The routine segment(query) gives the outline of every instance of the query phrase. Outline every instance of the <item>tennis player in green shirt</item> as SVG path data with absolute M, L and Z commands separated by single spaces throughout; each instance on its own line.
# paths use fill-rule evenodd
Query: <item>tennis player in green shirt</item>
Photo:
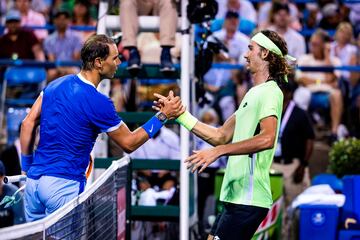
M 246 94 L 238 109 L 221 127 L 217 128 L 207 125 L 199 121 L 187 111 L 177 118 L 178 122 L 196 135 L 214 146 L 214 148 L 196 151 L 185 160 L 192 172 L 197 171 L 201 172 L 208 166 L 222 156 L 229 156 L 221 191 L 220 199 L 224 204 L 224 210 L 217 217 L 210 234 L 207 240 L 228 240 L 251 239 L 260 224 L 267 214 L 272 202 L 269 173 L 275 150 L 281 117 L 283 101 L 283 94 L 278 85 L 287 82 L 287 75 L 291 70 L 287 60 L 296 61 L 292 57 L 287 55 L 288 50 L 285 42 L 275 31 L 263 30 L 253 36 L 248 47 L 248 51 L 246 55 L 247 67 L 253 76 L 254 86 Z M 167 98 L 163 96 L 157 95 L 159 104 Z

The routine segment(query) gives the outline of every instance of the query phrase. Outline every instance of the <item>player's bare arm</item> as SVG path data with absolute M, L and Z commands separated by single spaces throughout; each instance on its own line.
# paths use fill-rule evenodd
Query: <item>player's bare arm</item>
M 191 132 L 195 133 L 194 134 L 210 144 L 214 146 L 220 145 L 222 144 L 226 144 L 230 142 L 233 136 L 235 124 L 235 120 L 236 120 L 234 113 L 229 119 L 227 119 L 223 126 L 217 128 L 203 123 L 199 121 L 198 121 L 192 129 Z M 157 110 L 160 110 L 161 106 L 163 106 L 164 101 L 170 100 L 170 96 L 166 97 L 160 94 L 155 93 L 154 95 L 158 98 L 158 100 L 154 102 L 154 104 L 153 108 Z M 177 116 L 178 116 L 182 114 L 178 114 Z
M 107 133 L 125 152 L 130 153 L 134 151 L 149 139 L 148 133 L 141 126 L 134 131 L 130 131 L 124 122 L 117 130 Z M 186 110 L 182 105 L 181 101 L 179 97 L 173 97 L 169 100 L 165 100 L 163 106 L 159 110 L 166 115 L 167 119 L 172 119 L 179 115 Z M 172 90 L 169 94 L 173 96 Z
M 21 125 L 20 141 L 21 145 L 21 152 L 26 155 L 31 154 L 33 151 L 35 140 L 36 127 L 38 126 L 40 120 L 41 110 L 42 100 L 42 96 L 40 95 L 35 102 L 32 107 L 28 115 L 26 116 Z
M 194 154 L 188 157 L 184 162 L 188 164 L 188 168 L 192 168 L 191 172 L 195 172 L 198 168 L 201 173 L 204 169 L 221 156 L 240 155 L 253 153 L 273 148 L 275 142 L 276 134 L 277 118 L 274 116 L 270 116 L 265 118 L 260 121 L 260 133 L 251 138 L 239 142 L 222 145 L 220 145 L 214 148 L 200 151 L 194 151 Z

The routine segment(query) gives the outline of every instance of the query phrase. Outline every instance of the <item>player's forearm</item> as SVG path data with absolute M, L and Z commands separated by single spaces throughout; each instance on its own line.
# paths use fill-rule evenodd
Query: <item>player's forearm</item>
M 212 145 L 215 146 L 223 144 L 226 144 L 226 140 L 225 137 L 220 128 L 216 128 L 212 126 L 205 124 L 199 121 L 198 121 L 194 127 L 191 131 L 193 133 L 200 138 Z
M 126 153 L 130 153 L 134 151 L 149 139 L 149 136 L 143 128 L 141 127 L 132 132 L 128 130 L 127 126 L 121 126 L 127 131 L 116 131 L 109 133 L 109 135 Z
M 275 140 L 274 138 L 268 135 L 262 134 L 258 134 L 260 135 L 257 135 L 252 138 L 241 141 L 240 142 L 232 143 L 224 145 L 217 146 L 216 148 L 217 152 L 218 150 L 219 156 L 222 156 L 241 155 L 254 153 L 273 148 Z
M 128 149 L 126 150 L 130 151 L 127 153 L 130 153 L 134 151 L 140 147 L 142 145 L 149 139 L 149 135 L 146 132 L 141 126 L 131 133 L 131 139 L 133 140 L 129 141 Z
M 37 126 L 36 122 L 28 121 L 25 119 L 22 124 L 21 127 L 20 139 L 21 149 L 21 153 L 25 155 L 28 155 L 32 154 L 34 146 L 35 140 L 35 134 L 36 126 Z

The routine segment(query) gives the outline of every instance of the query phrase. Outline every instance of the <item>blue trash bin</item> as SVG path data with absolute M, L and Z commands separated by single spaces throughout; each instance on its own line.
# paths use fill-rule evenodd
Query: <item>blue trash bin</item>
M 317 240 L 335 240 L 337 237 L 337 231 L 339 210 L 336 205 L 300 205 L 300 214 L 299 239 L 302 240 L 316 239 Z

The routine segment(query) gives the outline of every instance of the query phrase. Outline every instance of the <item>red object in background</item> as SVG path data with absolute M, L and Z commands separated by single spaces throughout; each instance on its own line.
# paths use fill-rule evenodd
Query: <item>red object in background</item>
M 126 236 L 126 191 L 125 187 L 122 187 L 117 193 L 117 240 L 125 240 Z

